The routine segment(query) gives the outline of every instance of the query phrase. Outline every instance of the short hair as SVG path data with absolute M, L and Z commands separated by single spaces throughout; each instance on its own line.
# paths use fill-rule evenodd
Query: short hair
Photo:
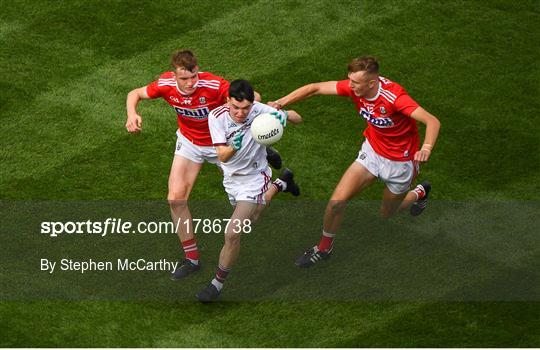
M 247 100 L 252 103 L 255 98 L 253 89 L 250 83 L 246 80 L 238 79 L 231 82 L 228 92 L 229 92 L 229 97 L 234 98 L 239 101 Z
M 171 64 L 174 71 L 178 69 L 184 69 L 193 72 L 197 65 L 197 59 L 192 51 L 186 50 L 180 50 L 173 53 L 171 60 Z
M 376 58 L 372 56 L 360 56 L 362 57 L 355 58 L 349 63 L 348 68 L 348 73 L 354 73 L 360 71 L 364 71 L 371 74 L 379 74 L 379 64 Z

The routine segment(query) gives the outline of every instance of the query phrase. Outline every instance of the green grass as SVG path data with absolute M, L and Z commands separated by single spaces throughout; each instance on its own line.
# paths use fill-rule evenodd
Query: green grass
M 183 47 L 194 49 L 203 69 L 232 78 L 249 78 L 266 101 L 275 99 L 307 82 L 346 78 L 346 64 L 354 55 L 373 54 L 380 57 L 383 75 L 402 84 L 421 105 L 441 119 L 441 134 L 430 163 L 422 168 L 421 179 L 429 178 L 434 185 L 433 199 L 449 201 L 512 201 L 538 203 L 540 190 L 539 119 L 540 109 L 538 47 L 540 8 L 538 1 L 459 1 L 436 3 L 425 1 L 324 1 L 188 2 L 30 1 L 0 1 L 0 141 L 0 200 L 13 200 L 112 200 L 165 199 L 167 180 L 175 139 L 175 115 L 164 101 L 144 101 L 138 108 L 145 121 L 141 135 L 128 135 L 124 129 L 126 92 L 154 80 L 168 65 L 170 52 Z M 177 301 L 145 301 L 18 300 L 0 301 L 0 346 L 101 346 L 105 347 L 184 346 L 438 347 L 511 347 L 540 346 L 539 299 L 519 302 L 443 302 L 317 301 L 315 297 L 304 301 L 273 300 L 232 302 L 206 307 L 187 300 Z M 304 200 L 326 201 L 343 172 L 356 155 L 364 126 L 348 100 L 334 97 L 317 97 L 292 106 L 305 117 L 304 125 L 288 128 L 278 148 L 300 181 Z M 442 237 L 463 247 L 472 242 L 484 261 L 513 261 L 512 249 L 522 249 L 512 230 L 522 226 L 510 224 L 508 231 L 489 231 L 489 224 L 469 236 L 448 232 Z M 320 271 L 339 271 L 358 252 L 374 259 L 352 259 L 356 263 L 376 264 L 375 259 L 385 259 L 373 242 L 386 243 L 398 253 L 415 252 L 414 239 L 371 238 L 368 232 L 348 237 L 333 262 Z M 206 164 L 193 191 L 192 199 L 226 201 L 218 170 Z M 274 259 L 287 260 L 319 236 L 317 231 L 278 241 L 287 247 L 257 264 L 265 266 Z M 255 236 L 251 243 L 246 239 L 244 254 L 231 276 L 229 290 L 240 288 L 243 282 L 253 283 L 248 250 L 262 237 Z M 276 284 L 276 289 L 301 288 L 303 279 L 316 283 L 317 270 L 310 276 L 300 276 L 297 283 Z M 526 261 L 535 266 L 539 263 L 537 240 L 531 240 Z M 361 195 L 361 199 L 379 200 L 382 186 L 377 184 Z M 17 231 L 1 225 L 2 246 L 16 247 L 7 243 Z M 216 245 L 210 244 L 204 258 L 213 263 L 217 257 Z M 320 212 L 309 212 L 306 217 L 314 227 L 322 221 Z M 362 280 L 353 274 L 340 287 L 361 285 Z M 423 222 L 447 228 L 427 212 Z M 426 231 L 419 241 L 440 239 Z M 410 226 L 408 219 L 401 217 L 390 222 Z M 502 236 L 483 241 L 482 233 Z M 165 254 L 177 254 L 176 241 Z M 0 279 L 6 281 L 5 267 L 1 268 Z M 38 251 L 47 251 L 46 241 Z M 66 284 L 67 291 L 78 286 Z M 370 277 L 365 270 L 359 276 Z

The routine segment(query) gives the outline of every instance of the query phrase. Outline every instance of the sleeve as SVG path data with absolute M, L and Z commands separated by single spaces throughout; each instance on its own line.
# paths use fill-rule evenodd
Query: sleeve
M 336 87 L 337 94 L 341 96 L 352 96 L 352 91 L 349 85 L 349 80 L 342 80 L 337 82 Z
M 402 94 L 397 97 L 394 103 L 395 109 L 402 114 L 406 116 L 410 117 L 413 111 L 419 107 L 419 104 L 415 101 L 405 92 L 402 93 Z
M 220 83 L 219 92 L 220 100 L 222 103 L 226 103 L 227 101 L 227 97 L 229 96 L 229 92 L 228 92 L 230 85 L 229 81 L 226 80 L 222 78 L 221 80 L 220 78 Z
M 222 146 L 227 145 L 226 135 L 226 131 L 224 127 L 223 118 L 218 118 L 211 112 L 208 118 L 208 123 L 211 136 L 213 145 L 216 146 Z
M 258 113 L 261 114 L 266 113 L 270 113 L 278 111 L 278 110 L 266 104 L 262 103 L 256 103 L 257 108 L 259 109 Z
M 147 94 L 150 98 L 154 98 L 161 97 L 162 95 L 161 91 L 158 86 L 158 80 L 156 80 L 146 86 L 146 90 Z

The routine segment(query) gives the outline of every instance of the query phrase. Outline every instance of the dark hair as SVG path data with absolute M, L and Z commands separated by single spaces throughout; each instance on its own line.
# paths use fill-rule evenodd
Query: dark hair
M 193 72 L 197 64 L 197 60 L 195 56 L 191 51 L 187 50 L 180 50 L 173 53 L 171 60 L 171 64 L 174 71 L 180 68 Z
M 239 79 L 231 82 L 228 92 L 229 92 L 229 97 L 234 98 L 239 101 L 247 100 L 250 102 L 254 102 L 254 91 L 248 80 Z
M 372 56 L 363 56 L 361 57 L 355 58 L 349 63 L 348 68 L 348 73 L 352 73 L 360 71 L 365 71 L 372 74 L 379 74 L 379 64 L 376 58 Z

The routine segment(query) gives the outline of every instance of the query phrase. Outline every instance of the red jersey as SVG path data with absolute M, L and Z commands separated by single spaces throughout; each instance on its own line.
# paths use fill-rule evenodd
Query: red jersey
M 166 72 L 161 75 L 159 79 L 149 84 L 146 89 L 147 93 L 150 98 L 162 97 L 171 105 L 177 114 L 177 120 L 179 129 L 182 134 L 195 145 L 202 146 L 212 146 L 212 141 L 208 126 L 208 115 L 211 110 L 224 104 L 228 95 L 229 82 L 221 77 L 205 72 L 198 72 L 198 80 L 195 91 L 189 95 L 185 95 L 180 92 L 176 83 L 174 72 Z
M 416 121 L 409 116 L 419 105 L 407 93 L 403 87 L 383 77 L 379 77 L 379 89 L 376 96 L 370 99 L 360 98 L 354 94 L 349 85 L 349 80 L 342 80 L 337 83 L 337 94 L 351 97 L 361 117 L 367 121 L 367 126 L 363 134 L 377 154 L 391 160 L 398 161 L 414 160 L 414 154 L 418 151 L 420 143 Z

